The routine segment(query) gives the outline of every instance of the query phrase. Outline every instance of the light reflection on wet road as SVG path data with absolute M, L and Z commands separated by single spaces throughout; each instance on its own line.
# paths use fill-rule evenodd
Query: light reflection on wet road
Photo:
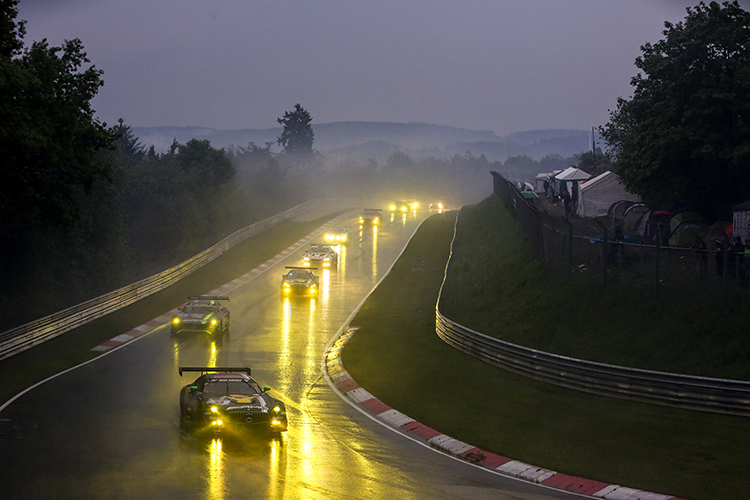
M 214 499 L 431 499 L 435 498 L 514 499 L 580 498 L 496 476 L 428 450 L 380 426 L 347 405 L 326 385 L 319 370 L 324 347 L 360 301 L 390 266 L 422 218 L 415 213 L 399 216 L 377 229 L 365 227 L 348 247 L 340 247 L 339 269 L 320 272 L 321 290 L 319 298 L 280 298 L 279 284 L 284 265 L 298 265 L 305 247 L 246 284 L 230 292 L 232 317 L 230 337 L 215 342 L 199 337 L 171 337 L 165 328 L 44 384 L 15 401 L 0 414 L 0 464 L 4 469 L 1 498 L 59 499 Z M 178 366 L 249 366 L 260 385 L 271 385 L 273 395 L 286 402 L 290 430 L 277 440 L 257 435 L 225 435 L 219 438 L 197 436 L 179 428 L 178 390 L 193 380 L 192 376 L 178 377 Z

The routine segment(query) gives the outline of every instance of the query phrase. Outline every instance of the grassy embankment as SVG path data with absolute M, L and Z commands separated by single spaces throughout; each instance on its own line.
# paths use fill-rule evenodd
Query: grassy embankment
M 156 317 L 184 303 L 186 296 L 205 293 L 230 281 L 256 267 L 336 215 L 332 214 L 311 222 L 299 222 L 287 221 L 274 228 L 248 239 L 234 247 L 213 261 L 169 287 L 127 307 L 71 331 L 12 357 L 0 361 L 0 404 L 27 387 L 52 375 L 95 357 L 100 353 L 90 351 L 94 346 Z
M 434 333 L 434 309 L 453 232 L 454 214 L 435 216 L 424 224 L 392 271 L 364 305 L 351 324 L 361 327 L 343 350 L 344 366 L 363 387 L 391 406 L 444 433 L 487 450 L 558 471 L 642 489 L 695 499 L 745 499 L 750 488 L 750 454 L 750 419 L 688 411 L 584 394 L 521 377 L 474 359 L 447 346 Z M 528 257 L 532 252 L 498 199 L 491 197 L 463 213 L 455 259 L 457 274 L 449 273 L 451 289 L 442 310 L 450 318 L 478 329 L 523 344 L 591 359 L 620 360 L 644 359 L 639 366 L 679 367 L 692 362 L 670 352 L 688 337 L 700 349 L 702 339 L 717 346 L 709 353 L 697 353 L 692 359 L 708 358 L 717 352 L 730 362 L 704 362 L 705 367 L 729 365 L 744 345 L 719 327 L 700 335 L 688 335 L 694 324 L 709 325 L 715 320 L 721 325 L 731 322 L 733 312 L 699 304 L 683 304 L 685 297 L 655 297 L 645 291 L 628 300 L 625 291 L 605 290 L 597 284 L 571 284 L 547 271 L 542 264 Z

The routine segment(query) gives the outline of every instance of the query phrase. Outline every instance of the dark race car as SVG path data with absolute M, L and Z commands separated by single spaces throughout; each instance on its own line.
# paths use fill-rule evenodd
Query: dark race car
M 287 272 L 282 275 L 281 286 L 281 292 L 282 296 L 288 296 L 297 295 L 317 297 L 319 290 L 319 277 L 314 274 L 313 270 L 317 270 L 317 268 L 291 267 L 286 267 Z
M 418 200 L 414 199 L 408 199 L 404 202 L 407 204 L 408 210 L 416 210 L 419 208 L 419 204 Z
M 270 387 L 261 387 L 250 377 L 251 369 L 246 367 L 179 367 L 180 377 L 185 372 L 200 372 L 200 376 L 192 383 L 181 388 L 179 401 L 182 423 L 189 425 L 199 431 L 223 432 L 241 429 L 257 429 L 275 433 L 287 431 L 287 419 L 284 403 L 269 394 Z
M 382 209 L 364 209 L 362 213 L 359 218 L 359 222 L 360 226 L 369 225 L 376 226 L 380 224 L 381 218 L 381 213 Z
M 325 233 L 324 238 L 326 243 L 332 245 L 346 244 L 350 241 L 351 237 L 350 232 L 346 226 L 340 226 L 338 227 L 332 227 Z
M 435 201 L 435 202 L 429 204 L 429 207 L 430 211 L 437 211 L 441 213 L 445 210 L 445 206 L 443 202 L 439 201 Z
M 407 203 L 403 201 L 394 201 L 390 206 L 390 211 L 393 213 L 405 213 L 409 211 L 410 209 L 408 203 Z
M 314 265 L 320 266 L 326 269 L 332 269 L 336 267 L 338 260 L 338 255 L 332 247 L 328 245 L 312 245 L 305 253 L 303 260 L 303 265 L 307 267 Z
M 230 314 L 228 309 L 222 305 L 219 301 L 229 301 L 229 297 L 223 296 L 189 296 L 187 303 L 179 308 L 177 313 L 172 317 L 170 331 L 173 335 L 185 332 L 193 332 L 206 333 L 212 336 L 219 336 L 229 331 L 230 321 Z

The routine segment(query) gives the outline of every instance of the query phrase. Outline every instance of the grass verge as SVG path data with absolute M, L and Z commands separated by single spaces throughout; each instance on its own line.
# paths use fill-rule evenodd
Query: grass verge
M 512 217 L 499 198 L 493 196 L 462 212 L 441 310 L 449 318 L 478 331 L 507 341 L 550 352 L 594 361 L 654 370 L 733 379 L 750 380 L 750 311 L 747 303 L 731 307 L 721 306 L 719 300 L 708 300 L 698 279 L 657 295 L 653 291 L 653 284 L 645 281 L 612 284 L 603 289 L 599 276 L 579 277 L 570 282 L 548 269 L 538 260 L 530 257 L 533 253 Z
M 365 303 L 351 324 L 360 327 L 342 352 L 343 363 L 353 378 L 375 396 L 407 415 L 460 440 L 503 455 L 557 471 L 646 490 L 695 499 L 742 499 L 750 489 L 750 477 L 746 472 L 750 464 L 750 419 L 674 409 L 584 394 L 521 377 L 482 362 L 447 346 L 435 334 L 435 304 L 451 242 L 455 213 L 435 216 L 425 222 L 389 275 Z M 503 276 L 504 281 L 515 279 L 504 299 L 509 310 L 524 308 L 536 303 L 533 310 L 505 319 L 505 329 L 523 328 L 527 317 L 537 311 L 547 311 L 551 302 L 579 300 L 561 284 L 529 279 L 544 270 L 529 262 L 526 272 Z M 555 318 L 563 331 L 574 332 L 579 321 L 575 316 L 564 314 Z M 520 239 L 510 224 L 498 228 L 507 239 Z M 605 309 L 602 320 L 612 322 L 612 309 Z M 481 314 L 482 309 L 474 308 L 465 313 Z M 502 260 L 506 255 L 501 251 L 492 258 Z M 478 238 L 489 238 L 488 234 L 480 233 Z M 598 314 L 594 308 L 587 313 Z
M 186 296 L 204 293 L 223 285 L 261 264 L 278 253 L 280 249 L 286 248 L 335 215 L 335 213 L 310 222 L 287 221 L 269 230 L 250 238 L 235 246 L 211 262 L 167 288 L 131 305 L 0 362 L 0 404 L 24 389 L 61 371 L 96 357 L 99 353 L 90 350 L 98 344 L 148 321 L 184 303 Z

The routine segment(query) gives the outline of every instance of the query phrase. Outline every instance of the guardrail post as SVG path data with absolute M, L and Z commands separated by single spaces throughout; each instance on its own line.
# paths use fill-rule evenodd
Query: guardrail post
M 655 241 L 655 286 L 654 290 L 657 295 L 659 294 L 660 282 L 660 237 L 657 237 Z
M 600 227 L 602 231 L 602 241 L 601 252 L 600 256 L 602 269 L 602 284 L 606 289 L 607 283 L 607 268 L 608 244 L 607 240 L 608 236 L 608 231 L 606 226 L 599 220 L 594 220 Z
M 566 264 L 567 270 L 567 279 L 570 280 L 572 279 L 573 253 L 572 249 L 573 245 L 573 224 L 566 220 L 561 219 L 567 226 L 568 231 L 566 248 L 563 249 L 566 251 L 567 262 Z

